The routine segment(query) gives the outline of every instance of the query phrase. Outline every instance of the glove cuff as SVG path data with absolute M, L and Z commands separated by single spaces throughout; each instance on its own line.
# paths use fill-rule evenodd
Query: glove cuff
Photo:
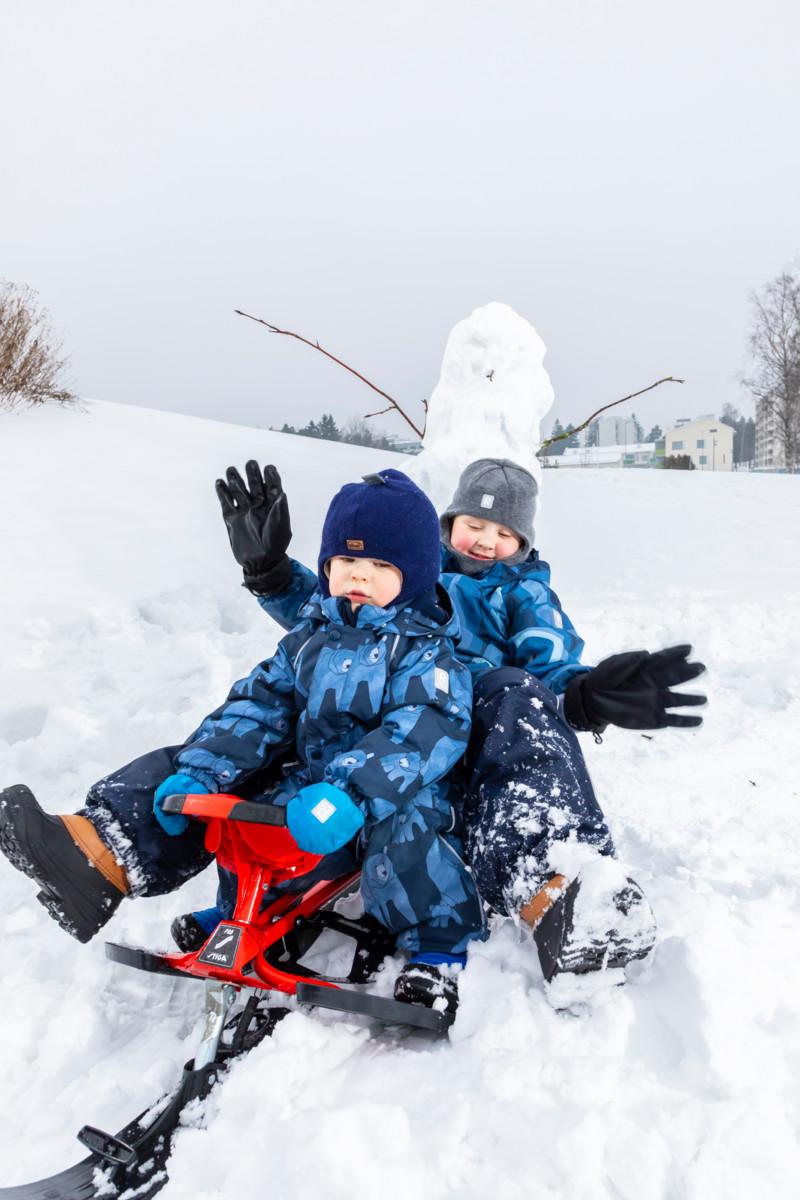
M 583 732 L 590 732 L 596 735 L 604 732 L 607 727 L 607 722 L 594 719 L 587 711 L 583 686 L 583 681 L 589 672 L 582 675 L 575 676 L 570 680 L 565 690 L 563 705 L 564 714 L 568 722 L 573 729 Z
M 284 555 L 277 563 L 271 563 L 266 560 L 249 563 L 243 568 L 243 586 L 256 596 L 271 596 L 285 591 L 291 582 L 292 574 L 292 567 L 288 556 Z

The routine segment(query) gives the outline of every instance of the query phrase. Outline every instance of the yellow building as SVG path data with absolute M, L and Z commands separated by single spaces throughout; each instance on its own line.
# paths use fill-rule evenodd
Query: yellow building
M 698 470 L 719 471 L 731 471 L 733 467 L 733 451 L 734 429 L 712 416 L 705 416 L 692 421 L 679 424 L 665 433 L 665 458 L 674 455 L 688 455 Z

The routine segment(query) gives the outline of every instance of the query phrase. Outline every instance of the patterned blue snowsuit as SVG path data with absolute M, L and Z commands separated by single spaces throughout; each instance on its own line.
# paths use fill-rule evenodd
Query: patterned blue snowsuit
M 366 910 L 398 936 L 398 944 L 411 951 L 462 952 L 469 940 L 483 935 L 483 912 L 474 880 L 460 857 L 460 795 L 444 779 L 466 750 L 471 718 L 472 687 L 469 672 L 455 659 L 452 639 L 458 628 L 445 592 L 432 593 L 411 605 L 383 608 L 365 605 L 352 612 L 348 601 L 314 594 L 298 613 L 299 621 L 270 658 L 234 685 L 227 699 L 177 751 L 156 751 L 100 782 L 91 791 L 85 812 L 125 864 L 135 892 L 153 894 L 171 890 L 209 860 L 198 852 L 198 835 L 169 838 L 160 832 L 151 812 L 153 787 L 173 770 L 191 776 L 212 792 L 224 791 L 285 805 L 303 786 L 325 780 L 343 788 L 362 809 L 366 824 L 354 845 L 324 859 L 314 877 L 332 878 L 361 862 L 361 888 Z
M 477 575 L 462 574 L 455 556 L 443 546 L 441 582 L 447 590 L 461 626 L 456 655 L 471 670 L 474 686 L 473 726 L 467 763 L 457 766 L 451 781 L 463 793 L 466 853 L 483 899 L 496 911 L 509 914 L 518 910 L 550 873 L 549 852 L 552 844 L 571 836 L 605 854 L 613 854 L 613 841 L 594 792 L 575 731 L 567 723 L 559 698 L 572 677 L 589 669 L 579 661 L 584 646 L 550 585 L 550 566 L 533 550 L 526 561 L 513 567 L 499 561 Z M 258 598 L 263 609 L 284 627 L 291 624 L 298 610 L 317 586 L 316 576 L 299 562 L 292 561 L 292 581 L 283 593 Z

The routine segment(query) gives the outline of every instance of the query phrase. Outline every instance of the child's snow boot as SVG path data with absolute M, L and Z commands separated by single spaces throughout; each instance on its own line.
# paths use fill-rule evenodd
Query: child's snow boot
M 223 915 L 220 909 L 215 906 L 208 909 L 183 914 L 175 919 L 172 923 L 170 932 L 173 940 L 180 950 L 186 953 L 197 951 L 202 947 L 216 927 L 223 919 Z
M 632 961 L 643 958 L 650 952 L 655 942 L 656 926 L 652 910 L 639 885 L 630 877 L 619 878 L 620 868 L 613 860 L 606 860 L 607 872 L 600 868 L 588 868 L 569 883 L 562 875 L 551 878 L 523 910 L 521 916 L 531 925 L 545 981 L 552 986 L 561 976 L 585 976 L 595 972 L 614 972 L 607 978 L 609 983 L 624 983 L 623 968 Z M 554 999 L 558 991 L 551 988 Z
M 109 848 L 102 842 L 90 820 L 78 815 L 50 816 L 41 809 L 31 790 L 22 784 L 0 790 L 0 848 L 14 867 L 31 877 L 41 890 L 37 897 L 51 916 L 69 933 L 83 943 L 88 942 L 110 918 L 129 889 L 126 873 Z
M 403 967 L 395 983 L 394 999 L 411 1004 L 419 1004 L 447 1013 L 455 1013 L 458 1003 L 458 982 L 457 977 L 466 965 L 466 954 L 418 953 Z

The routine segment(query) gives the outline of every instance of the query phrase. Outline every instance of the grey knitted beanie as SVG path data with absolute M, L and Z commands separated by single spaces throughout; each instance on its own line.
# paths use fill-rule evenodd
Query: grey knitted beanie
M 534 535 L 534 520 L 538 487 L 536 480 L 527 469 L 507 459 L 485 458 L 474 461 L 467 466 L 460 477 L 453 499 L 440 517 L 442 537 L 446 545 L 450 546 L 451 519 L 460 514 L 486 519 L 508 527 L 521 539 L 520 550 L 503 561 L 509 565 L 524 561 L 532 550 Z

